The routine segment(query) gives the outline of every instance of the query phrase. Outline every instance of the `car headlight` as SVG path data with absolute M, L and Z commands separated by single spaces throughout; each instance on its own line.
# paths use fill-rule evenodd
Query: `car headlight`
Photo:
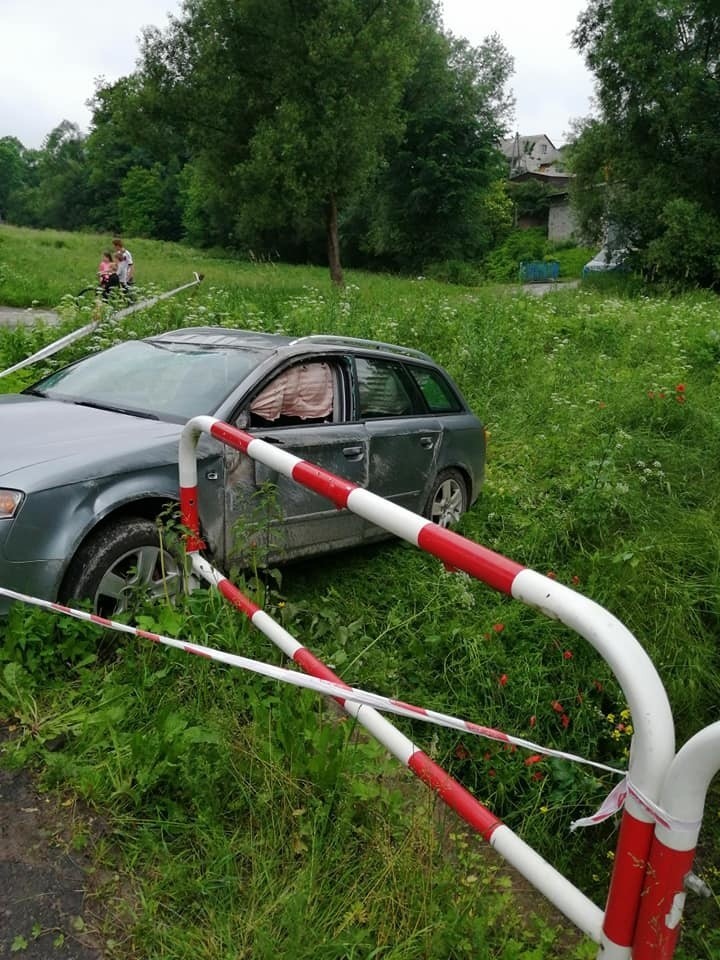
M 12 518 L 17 511 L 23 499 L 23 493 L 15 490 L 0 489 L 0 520 Z

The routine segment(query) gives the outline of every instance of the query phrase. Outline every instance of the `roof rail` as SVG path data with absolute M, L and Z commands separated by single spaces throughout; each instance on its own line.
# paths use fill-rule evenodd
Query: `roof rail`
M 313 334 L 300 337 L 291 341 L 287 346 L 293 346 L 308 341 L 313 341 L 339 345 L 360 346 L 376 350 L 385 349 L 403 355 L 433 362 L 431 357 L 422 351 L 385 342 L 359 338 L 331 335 Z

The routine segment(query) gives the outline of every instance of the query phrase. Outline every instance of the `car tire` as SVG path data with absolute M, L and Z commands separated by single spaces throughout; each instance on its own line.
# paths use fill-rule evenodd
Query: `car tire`
M 423 515 L 440 526 L 447 528 L 455 525 L 463 514 L 467 511 L 469 498 L 465 479 L 458 470 L 448 469 L 439 473 L 434 480 Z
M 102 616 L 111 617 L 126 610 L 141 597 L 173 598 L 185 590 L 185 577 L 182 548 L 173 535 L 161 537 L 156 522 L 141 518 L 125 518 L 110 522 L 99 529 L 84 542 L 73 559 L 64 580 L 61 600 L 90 600 L 93 611 Z

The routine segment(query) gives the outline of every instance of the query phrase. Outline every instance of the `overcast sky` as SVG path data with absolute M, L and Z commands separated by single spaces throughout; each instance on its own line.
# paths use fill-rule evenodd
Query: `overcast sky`
M 167 26 L 168 14 L 180 11 L 180 0 L 124 0 L 116 5 L 79 0 L 0 0 L 0 136 L 16 136 L 26 147 L 39 148 L 51 130 L 65 118 L 87 131 L 91 115 L 84 102 L 93 96 L 96 78 L 112 82 L 134 70 L 140 31 L 144 25 Z M 573 118 L 591 113 L 592 80 L 577 53 L 571 49 L 569 35 L 586 3 L 581 0 L 554 0 L 550 5 L 528 0 L 491 4 L 483 0 L 442 0 L 446 28 L 478 45 L 489 33 L 497 32 L 516 63 L 511 85 L 516 98 L 516 130 L 522 134 L 546 133 L 557 147 L 563 143 Z

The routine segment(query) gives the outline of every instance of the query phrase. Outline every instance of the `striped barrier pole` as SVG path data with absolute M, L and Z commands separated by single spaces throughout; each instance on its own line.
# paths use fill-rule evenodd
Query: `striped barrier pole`
M 415 744 L 375 709 L 347 698 L 335 697 L 339 705 L 405 766 L 430 788 L 474 830 L 478 833 L 587 936 L 595 942 L 600 943 L 603 914 L 600 909 Z M 212 585 L 261 632 L 307 673 L 351 691 L 350 687 L 329 668 L 196 552 L 191 555 L 193 572 Z M 419 718 L 422 711 L 414 710 Z
M 679 935 L 687 889 L 709 893 L 691 872 L 704 809 L 707 791 L 711 781 L 720 770 L 720 721 L 696 733 L 678 752 L 669 769 L 661 796 L 661 815 L 657 820 L 642 897 L 632 954 L 634 960 L 671 960 Z
M 190 419 L 183 430 L 179 446 L 179 474 L 182 523 L 190 530 L 186 547 L 191 553 L 202 548 L 198 507 L 196 445 L 203 431 L 335 503 L 338 509 L 347 509 L 440 559 L 447 567 L 464 572 L 566 624 L 582 636 L 604 657 L 621 685 L 633 718 L 633 738 L 627 779 L 640 794 L 656 803 L 674 752 L 674 727 L 667 695 L 651 660 L 634 636 L 604 608 L 555 581 L 502 556 L 331 473 L 213 417 L 201 416 Z M 630 791 L 624 805 L 614 866 L 604 918 L 600 954 L 604 960 L 625 960 L 630 956 L 654 825 L 653 814 Z M 318 669 L 327 670 L 318 660 Z

